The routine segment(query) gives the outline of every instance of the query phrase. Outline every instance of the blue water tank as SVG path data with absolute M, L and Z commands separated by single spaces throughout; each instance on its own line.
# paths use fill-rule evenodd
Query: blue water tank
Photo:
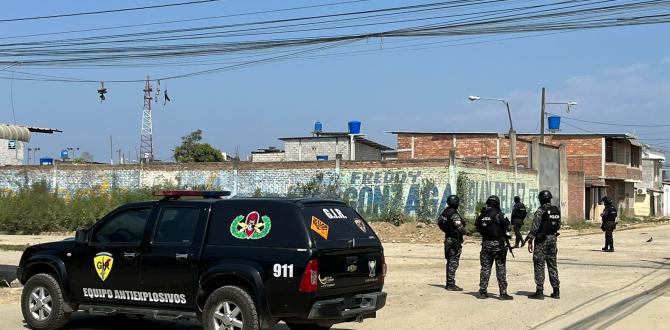
M 317 161 L 327 161 L 329 157 L 327 156 L 329 155 L 317 155 L 316 158 Z
M 359 121 L 351 121 L 348 123 L 349 133 L 350 134 L 360 134 L 361 128 L 361 122 Z
M 321 133 L 323 130 L 323 126 L 321 122 L 320 121 L 316 121 L 314 125 L 314 132 L 316 132 Z
M 555 116 L 553 115 L 548 117 L 548 129 L 551 130 L 559 130 L 560 128 L 560 116 Z

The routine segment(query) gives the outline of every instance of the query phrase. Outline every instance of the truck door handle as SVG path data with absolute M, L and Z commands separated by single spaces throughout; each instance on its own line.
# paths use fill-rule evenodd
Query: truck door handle
M 187 261 L 189 257 L 189 254 L 187 253 L 177 253 L 176 256 L 176 260 L 179 261 Z
M 139 254 L 140 253 L 132 252 L 124 252 L 123 257 L 126 259 L 132 259 L 136 258 Z

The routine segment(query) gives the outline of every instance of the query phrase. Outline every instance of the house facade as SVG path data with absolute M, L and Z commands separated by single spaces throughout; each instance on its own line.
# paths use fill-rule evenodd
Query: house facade
M 610 196 L 614 201 L 615 205 L 625 216 L 635 216 L 636 198 L 637 189 L 649 190 L 653 187 L 654 198 L 660 202 L 653 204 L 645 199 L 639 201 L 638 206 L 648 202 L 649 208 L 658 208 L 663 198 L 657 196 L 662 189 L 659 184 L 646 183 L 645 178 L 654 178 L 654 175 L 643 178 L 643 145 L 631 134 L 590 134 L 554 134 L 546 135 L 543 143 L 538 143 L 541 149 L 542 145 L 555 146 L 564 145 L 567 156 L 567 168 L 570 174 L 583 173 L 583 192 L 577 193 L 575 184 L 569 194 L 569 198 L 574 197 L 573 205 L 577 204 L 576 197 L 583 195 L 583 216 L 587 219 L 598 219 L 604 207 L 600 201 L 604 196 Z M 463 132 L 459 133 L 443 132 L 390 132 L 397 135 L 398 159 L 417 159 L 446 158 L 450 150 L 455 150 L 457 158 L 470 159 L 485 158 L 489 161 L 504 165 L 510 162 L 510 138 L 504 134 L 494 133 Z M 516 155 L 517 167 L 532 167 L 533 152 L 532 141 L 539 141 L 539 134 L 517 134 Z M 658 159 L 650 160 L 657 165 L 647 165 L 653 169 L 660 163 Z M 639 212 L 647 214 L 647 209 Z

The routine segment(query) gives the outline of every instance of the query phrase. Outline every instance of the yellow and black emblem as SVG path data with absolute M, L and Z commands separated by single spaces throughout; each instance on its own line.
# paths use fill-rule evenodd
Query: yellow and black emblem
M 112 254 L 106 252 L 102 252 L 95 255 L 94 261 L 94 266 L 97 273 L 103 282 L 110 274 L 113 264 L 113 258 Z

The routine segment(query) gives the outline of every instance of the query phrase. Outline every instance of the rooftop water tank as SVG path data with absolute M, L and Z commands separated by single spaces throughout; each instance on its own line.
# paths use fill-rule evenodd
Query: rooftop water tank
M 548 117 L 548 128 L 549 130 L 558 131 L 560 128 L 560 116 L 557 116 L 553 115 Z
M 314 132 L 321 133 L 323 130 L 323 126 L 321 122 L 320 121 L 316 121 L 314 125 Z
M 348 123 L 349 133 L 350 134 L 360 134 L 361 128 L 361 122 L 359 121 L 351 121 Z

